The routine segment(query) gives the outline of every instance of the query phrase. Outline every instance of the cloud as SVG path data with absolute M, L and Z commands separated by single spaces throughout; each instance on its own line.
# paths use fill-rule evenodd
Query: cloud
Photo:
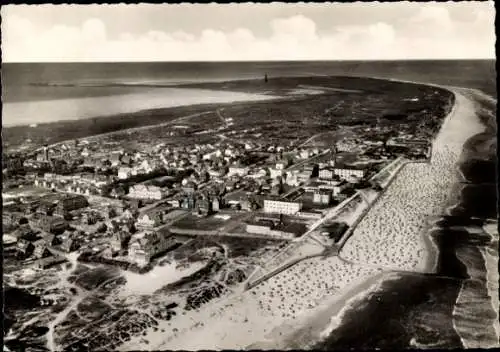
M 447 58 L 494 57 L 494 10 L 483 9 L 476 12 L 473 20 L 462 23 L 453 20 L 447 8 L 432 4 L 425 4 L 415 13 L 400 24 L 375 21 L 366 25 L 334 25 L 320 34 L 314 21 L 303 15 L 272 19 L 269 23 L 271 33 L 264 37 L 258 37 L 248 28 L 239 28 L 229 31 L 207 28 L 197 35 L 183 31 L 166 32 L 155 28 L 143 33 L 134 33 L 132 23 L 130 29 L 111 37 L 104 22 L 96 17 L 83 21 L 80 26 L 57 24 L 45 29 L 36 27 L 34 23 L 23 17 L 9 14 L 2 23 L 2 48 L 5 61 L 139 61 L 282 60 L 333 60 L 423 58 Z

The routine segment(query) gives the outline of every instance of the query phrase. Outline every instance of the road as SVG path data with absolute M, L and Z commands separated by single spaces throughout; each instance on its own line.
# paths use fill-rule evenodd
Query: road
M 304 160 L 296 164 L 294 164 L 285 169 L 285 171 L 290 171 L 300 167 L 305 164 L 309 163 L 327 154 L 331 151 L 330 150 L 329 148 L 323 152 L 317 155 L 310 158 Z

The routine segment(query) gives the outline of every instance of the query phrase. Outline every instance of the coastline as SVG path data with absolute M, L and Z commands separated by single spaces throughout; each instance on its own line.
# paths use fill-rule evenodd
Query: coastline
M 346 313 L 356 305 L 381 287 L 383 283 L 395 279 L 397 274 L 389 270 L 389 271 L 371 274 L 367 277 L 361 276 L 344 286 L 337 293 L 324 293 L 320 300 L 327 298 L 324 302 L 309 311 L 302 312 L 295 321 L 279 325 L 266 334 L 266 339 L 256 344 L 247 345 L 247 348 L 302 348 L 311 346 L 302 346 L 301 343 L 308 340 L 312 343 L 328 334 L 341 324 Z M 439 264 L 439 248 L 432 234 L 435 226 L 428 220 L 426 227 L 417 234 L 421 242 L 426 249 L 423 253 L 424 259 L 419 262 L 423 268 L 415 271 L 429 273 L 435 273 Z M 453 202 L 460 202 L 461 192 L 455 193 L 455 187 L 461 187 L 460 181 L 456 181 L 449 191 L 449 198 L 440 214 L 455 208 L 458 204 L 448 205 Z M 454 104 L 446 119 L 441 128 L 446 127 L 445 122 L 448 122 L 448 117 L 455 112 L 456 105 Z M 140 127 L 143 128 L 150 128 L 157 125 Z M 363 266 L 362 262 L 353 266 Z M 244 328 L 241 333 L 247 334 Z M 246 346 L 241 343 L 240 348 Z M 142 345 L 143 349 L 149 347 Z M 208 318 L 208 313 L 203 315 Z M 431 218 L 436 216 L 431 214 Z M 396 178 L 402 176 L 396 175 Z M 120 133 L 124 131 L 116 131 Z
M 72 122 L 80 120 L 99 118 L 109 118 L 117 115 L 136 114 L 150 110 L 156 110 L 210 104 L 226 104 L 230 103 L 272 100 L 282 97 L 272 95 L 204 89 L 171 87 L 169 88 L 161 88 L 157 90 L 98 97 L 86 97 L 20 102 L 6 102 L 3 106 L 3 114 L 2 127 L 6 128 L 21 127 L 37 124 L 46 124 Z M 33 116 L 37 116 L 39 120 L 35 121 L 24 120 Z
M 379 273 L 367 278 L 361 278 L 346 287 L 340 292 L 335 294 L 320 305 L 313 311 L 304 315 L 301 319 L 302 321 L 296 325 L 288 324 L 284 324 L 275 328 L 266 339 L 246 347 L 245 349 L 305 349 L 309 348 L 319 340 L 323 338 L 340 325 L 345 314 L 357 303 L 363 300 L 368 296 L 379 289 L 384 282 L 394 280 L 394 273 Z M 297 325 L 300 326 L 297 330 Z
M 234 323 L 226 325 L 220 323 L 202 331 L 195 331 L 201 335 L 188 334 L 167 345 L 160 343 L 160 348 L 168 348 L 172 346 L 179 348 L 237 348 L 253 349 L 258 348 L 297 348 L 298 335 L 301 341 L 308 340 L 303 337 L 311 338 L 310 344 L 317 343 L 326 334 L 335 328 L 345 314 L 359 301 L 367 297 L 386 280 L 387 276 L 371 273 L 368 275 L 359 275 L 349 283 L 340 288 L 327 303 L 322 304 L 317 308 L 310 312 L 306 310 L 299 311 L 299 316 L 292 321 L 267 320 L 257 312 L 258 322 L 249 323 L 246 315 L 252 304 L 247 300 L 239 302 L 240 307 L 235 307 L 226 311 L 227 315 L 219 320 L 229 319 L 228 317 L 240 317 L 245 316 L 245 325 L 238 323 L 235 327 Z M 428 234 L 429 222 L 412 235 L 414 241 L 418 242 L 423 247 L 415 268 L 410 265 L 410 271 L 422 272 L 417 267 L 426 266 L 424 272 L 434 271 L 437 265 L 436 245 L 432 241 Z M 421 170 L 432 169 L 440 164 L 440 173 L 448 173 L 450 164 L 443 161 L 442 155 L 435 166 L 428 164 L 416 166 Z M 221 331 L 231 327 L 231 331 L 240 331 L 239 338 L 233 337 L 230 342 Z M 438 204 L 432 203 L 433 215 L 438 216 L 442 208 L 443 195 L 441 195 Z M 265 325 L 270 323 L 276 325 L 270 332 L 265 333 L 266 329 L 258 328 L 257 323 Z M 445 127 L 448 127 L 450 119 L 457 113 L 456 105 L 447 115 Z M 256 343 L 247 337 L 247 327 L 253 338 L 261 342 Z M 247 313 L 239 314 L 238 312 L 246 309 L 240 306 L 248 303 Z M 200 344 L 191 342 L 196 337 L 205 342 Z M 348 264 L 354 267 L 371 267 L 361 264 Z M 300 263 L 289 271 L 299 271 Z M 385 273 L 394 279 L 394 272 L 389 271 Z M 404 175 L 397 175 L 396 179 L 404 179 Z M 274 285 L 267 281 L 262 286 Z M 445 199 L 451 195 L 445 192 Z M 276 276 L 271 279 L 280 280 Z M 217 341 L 212 340 L 218 335 Z M 346 272 L 342 275 L 351 275 Z M 342 271 L 342 266 L 337 269 Z M 410 169 L 406 173 L 414 171 Z M 437 185 L 439 190 L 443 188 Z M 446 186 L 447 191 L 451 190 Z M 323 298 L 328 294 L 324 293 Z

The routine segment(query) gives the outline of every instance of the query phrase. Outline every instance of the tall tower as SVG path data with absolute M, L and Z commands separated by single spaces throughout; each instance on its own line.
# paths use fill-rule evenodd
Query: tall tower
M 49 156 L 48 147 L 46 144 L 43 148 L 44 161 L 48 161 L 49 160 Z
M 330 166 L 335 166 L 336 164 L 336 160 L 337 152 L 336 143 L 333 143 L 330 147 L 330 161 L 329 159 Z
M 268 81 L 268 76 L 266 72 L 264 79 L 265 83 L 269 82 Z

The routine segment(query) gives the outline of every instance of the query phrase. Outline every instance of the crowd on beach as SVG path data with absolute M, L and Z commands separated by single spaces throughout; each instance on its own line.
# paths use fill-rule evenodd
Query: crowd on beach
M 177 324 L 180 333 L 173 336 L 166 341 L 162 338 L 164 343 L 156 345 L 152 342 L 151 347 L 162 349 L 180 346 L 187 350 L 204 349 L 224 349 L 245 348 L 257 342 L 269 339 L 278 341 L 282 332 L 277 328 L 283 324 L 291 324 L 307 317 L 307 312 L 322 305 L 355 281 L 373 276 L 381 270 L 379 269 L 347 263 L 336 257 L 319 257 L 307 259 L 272 277 L 256 287 L 237 296 L 209 307 L 205 311 L 192 312 L 189 317 L 178 319 Z M 204 329 L 199 328 L 210 319 L 210 329 Z
M 457 170 L 456 165 L 462 151 L 462 145 L 471 136 L 481 131 L 482 127 L 477 119 L 471 119 L 469 114 L 462 112 L 458 114 L 453 113 L 447 118 L 441 130 L 433 144 L 433 151 L 430 163 L 412 163 L 405 165 L 393 182 L 357 227 L 351 237 L 342 249 L 340 256 L 355 263 L 364 263 L 388 269 L 411 271 L 426 271 L 430 269 L 425 267 L 429 248 L 426 247 L 424 237 L 430 228 L 428 221 L 430 217 L 441 214 L 448 201 L 450 189 L 457 180 Z M 472 108 L 471 103 L 458 96 L 459 104 L 465 105 L 466 111 Z

